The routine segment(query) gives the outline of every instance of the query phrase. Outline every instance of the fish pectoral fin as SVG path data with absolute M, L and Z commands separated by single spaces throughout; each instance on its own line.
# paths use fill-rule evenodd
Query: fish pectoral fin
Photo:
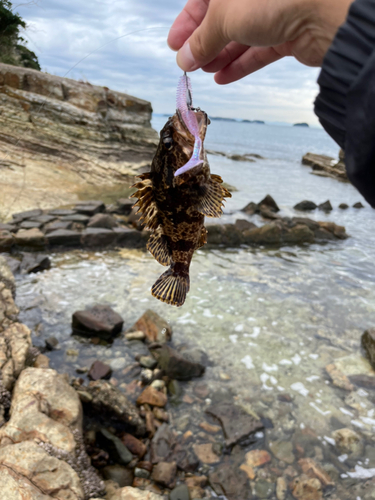
M 152 182 L 150 178 L 150 174 L 143 174 L 140 176 L 143 180 L 134 184 L 133 188 L 134 187 L 138 189 L 136 192 L 131 195 L 131 198 L 138 198 L 138 200 L 133 207 L 139 207 L 137 213 L 141 213 L 142 215 L 141 219 L 144 223 L 145 227 L 152 230 L 157 228 L 159 224 L 158 208 L 154 198 L 153 187 Z
M 166 266 L 171 265 L 172 261 L 171 260 L 171 252 L 168 246 L 167 240 L 160 230 L 156 230 L 150 237 L 147 243 L 147 248 L 156 260 L 162 265 Z
M 175 305 L 178 307 L 183 305 L 185 301 L 187 293 L 189 290 L 189 276 L 175 273 L 170 269 L 169 269 L 159 277 L 152 287 L 151 292 L 154 297 L 162 301 L 171 305 Z
M 200 237 L 197 244 L 196 249 L 198 249 L 204 246 L 207 242 L 207 231 L 205 227 L 203 227 L 201 233 Z
M 228 190 L 221 185 L 221 177 L 214 175 L 213 177 L 212 174 L 210 180 L 207 184 L 200 186 L 201 193 L 202 197 L 200 202 L 197 207 L 197 211 L 209 217 L 220 217 L 223 213 L 222 211 L 223 201 L 225 197 L 232 197 Z M 216 178 L 220 178 L 219 182 Z

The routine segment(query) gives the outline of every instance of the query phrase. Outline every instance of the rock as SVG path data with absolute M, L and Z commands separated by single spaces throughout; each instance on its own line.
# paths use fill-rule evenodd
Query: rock
M 11 232 L 7 230 L 0 229 L 0 251 L 3 252 L 9 252 L 15 243 L 15 239 Z
M 293 480 L 291 486 L 293 496 L 298 500 L 322 500 L 323 498 L 322 489 L 320 481 L 316 478 L 309 478 L 305 475 L 301 475 Z
M 242 232 L 242 231 L 255 228 L 257 227 L 254 223 L 247 221 L 249 220 L 243 219 L 238 219 L 235 221 L 235 225 L 236 229 L 237 229 Z
M 116 244 L 122 246 L 129 248 L 141 248 L 145 247 L 147 242 L 148 236 L 148 232 L 141 232 L 137 230 L 126 227 L 116 227 L 112 229 L 116 236 Z
M 110 465 L 103 468 L 101 472 L 104 478 L 108 480 L 111 480 L 118 484 L 120 488 L 127 486 L 131 486 L 133 482 L 134 476 L 133 470 L 124 467 L 118 464 Z
M 343 226 L 339 226 L 331 222 L 319 222 L 319 226 L 324 229 L 332 233 L 336 238 L 341 239 L 345 239 L 348 237 L 345 231 L 345 227 Z
M 343 209 L 341 210 L 345 210 L 349 208 L 349 205 L 345 203 L 341 203 L 338 208 Z
M 46 348 L 51 351 L 57 348 L 59 343 L 55 336 L 49 336 L 45 341 Z
M 254 489 L 257 496 L 259 498 L 263 499 L 274 498 L 275 490 L 275 485 L 268 480 L 258 479 L 255 483 Z
M 235 154 L 231 155 L 228 155 L 228 158 L 235 161 L 240 161 L 255 162 L 255 160 L 245 155 Z
M 46 224 L 44 228 L 44 232 L 47 234 L 56 230 L 70 230 L 74 224 L 70 221 L 66 221 L 56 220 L 53 216 L 53 221 L 50 221 L 52 222 Z
M 80 244 L 80 239 L 81 235 L 78 232 L 66 229 L 58 229 L 50 231 L 46 234 L 46 238 L 50 246 L 76 246 Z
M 58 375 L 56 371 L 49 369 L 26 368 L 22 372 L 14 388 L 10 419 L 0 430 L 0 447 L 10 443 L 19 443 L 25 441 L 25 445 L 33 440 L 37 440 L 42 443 L 41 447 L 50 454 L 65 461 L 69 460 L 77 465 L 79 459 L 82 467 L 78 468 L 81 479 L 86 474 L 86 479 L 92 474 L 97 477 L 90 465 L 83 446 L 78 449 L 78 438 L 83 444 L 81 431 L 82 427 L 82 411 L 79 399 L 73 388 L 69 385 L 64 376 Z M 49 476 L 44 476 L 47 482 Z
M 358 203 L 353 204 L 353 208 L 359 209 L 364 208 L 364 205 L 360 202 L 356 202 Z
M 349 391 L 353 391 L 354 389 L 353 385 L 350 382 L 347 376 L 337 368 L 337 366 L 333 363 L 334 364 L 330 364 L 325 367 L 326 371 L 330 377 L 334 385 L 342 389 Z
M 246 453 L 245 458 L 245 464 L 253 468 L 258 467 L 267 463 L 271 461 L 271 457 L 269 453 L 265 450 L 254 449 Z
M 166 424 L 162 424 L 157 430 L 152 440 L 150 450 L 151 462 L 154 463 L 162 462 L 167 460 L 171 454 L 176 442 L 176 439 L 171 427 Z
M 247 475 L 241 470 L 229 463 L 224 462 L 223 464 L 219 465 L 217 469 L 209 474 L 209 483 L 217 495 L 224 495 L 229 500 L 247 500 L 251 498 L 251 491 L 248 485 Z
M 79 202 L 75 205 L 74 209 L 77 213 L 92 216 L 96 214 L 105 210 L 105 206 L 103 202 L 99 200 L 87 200 Z
M 283 478 L 285 477 L 278 477 L 276 483 L 276 496 L 277 500 L 285 500 L 287 492 L 287 484 L 285 479 Z
M 271 211 L 272 212 L 279 212 L 280 210 L 277 204 L 273 198 L 268 194 L 267 193 L 266 197 L 259 202 L 258 205 L 260 208 L 265 207 Z
M 143 491 L 137 488 L 132 487 L 128 486 L 117 490 L 113 496 L 111 496 L 109 500 L 164 500 L 163 496 L 156 494 L 150 491 Z
M 146 338 L 149 342 L 153 342 L 164 343 L 171 340 L 172 334 L 172 329 L 168 322 L 161 318 L 158 314 L 151 310 L 147 310 L 127 332 L 127 333 L 131 333 L 137 331 L 141 331 L 145 333 Z
M 109 339 L 121 332 L 123 324 L 123 320 L 121 316 L 108 306 L 100 305 L 95 305 L 95 306 L 87 310 L 75 312 L 72 317 L 72 328 L 74 334 L 86 336 L 98 336 L 102 338 Z
M 153 468 L 151 478 L 158 483 L 165 487 L 169 488 L 173 488 L 175 484 L 176 473 L 177 471 L 177 467 L 175 462 L 158 462 Z
M 141 356 L 139 359 L 139 363 L 142 367 L 152 369 L 156 368 L 157 362 L 152 356 Z
M 118 463 L 123 465 L 127 465 L 134 458 L 130 452 L 118 437 L 113 434 L 106 429 L 102 428 L 97 433 L 97 443 L 100 448 L 102 448 L 108 452 L 112 460 Z
M 185 484 L 181 484 L 173 489 L 170 493 L 169 496 L 169 500 L 190 500 L 190 498 L 201 498 L 203 497 L 191 496 L 190 497 L 188 486 Z
M 89 221 L 87 227 L 92 228 L 90 227 L 102 228 L 111 229 L 118 226 L 118 224 L 115 218 L 108 214 L 98 213 L 97 212 Z
M 358 387 L 361 387 L 372 390 L 375 390 L 375 376 L 373 375 L 361 374 L 356 374 L 348 377 L 350 382 L 351 383 Z
M 139 477 L 141 478 L 148 479 L 150 476 L 150 472 L 147 470 L 143 468 L 139 467 L 135 467 L 134 472 L 135 477 Z M 151 465 L 151 471 L 152 469 L 152 463 Z
M 203 498 L 206 496 L 203 488 L 207 486 L 208 480 L 207 476 L 204 475 L 200 476 L 195 476 L 185 477 L 185 485 L 188 489 L 188 493 L 191 495 L 186 498 L 198 499 L 196 498 Z M 186 497 L 181 497 L 181 500 L 184 498 Z M 178 500 L 178 497 L 175 499 Z
M 143 420 L 140 416 L 137 409 L 126 397 L 119 389 L 113 386 L 109 382 L 102 380 L 97 380 L 99 381 L 90 382 L 86 390 L 92 397 L 91 405 L 96 415 L 100 415 L 107 421 L 112 419 L 115 422 L 126 424 L 132 432 L 142 437 L 146 431 L 145 424 Z
M 95 381 L 101 379 L 109 379 L 112 373 L 112 370 L 110 366 L 98 360 L 96 360 L 91 366 L 91 367 L 88 373 L 88 376 L 90 379 Z
M 311 211 L 316 209 L 317 207 L 317 205 L 313 202 L 308 200 L 304 200 L 295 205 L 294 208 L 295 210 L 304 211 Z
M 348 181 L 346 170 L 344 160 L 340 158 L 339 161 L 331 157 L 325 155 L 321 155 L 312 153 L 308 153 L 302 157 L 302 164 L 311 166 L 313 170 L 312 173 L 319 175 L 325 174 L 324 176 L 335 178 L 342 181 Z
M 70 215 L 66 215 L 62 217 L 61 218 L 62 221 L 70 221 L 73 223 L 78 223 L 82 225 L 84 227 L 88 222 L 90 218 L 89 217 L 89 216 L 81 214 L 74 213 Z
M 253 215 L 259 213 L 260 211 L 259 205 L 253 202 L 249 202 L 243 209 L 240 210 L 250 215 Z
M 169 378 L 179 380 L 189 380 L 194 377 L 199 377 L 205 372 L 205 366 L 199 362 L 189 360 L 189 352 L 187 351 L 181 354 L 169 346 L 163 345 L 162 347 L 154 349 L 153 350 L 158 361 L 158 365 Z
M 23 324 L 15 322 L 2 321 L 2 313 L 1 308 L 3 305 L 0 299 L 0 359 L 1 378 L 2 384 L 7 390 L 11 390 L 20 373 L 24 370 L 31 343 L 31 334 L 29 329 Z M 10 291 L 7 299 L 10 301 L 10 308 L 6 306 L 5 314 L 12 312 L 12 303 L 14 307 L 14 314 L 19 313 L 15 306 Z M 1 287 L 2 283 L 0 281 L 0 298 L 2 300 Z M 6 290 L 3 290 L 3 294 L 5 295 Z
M 333 208 L 329 200 L 327 200 L 327 201 L 318 205 L 318 209 L 323 211 L 328 212 L 333 210 Z
M 42 215 L 43 213 L 44 212 L 40 209 L 35 209 L 31 210 L 18 213 L 13 214 L 12 217 L 14 220 L 18 220 L 22 221 L 28 219 L 34 218 Z
M 270 449 L 273 455 L 280 460 L 290 464 L 294 463 L 295 459 L 293 452 L 293 445 L 291 441 L 275 441 L 269 443 Z
M 137 399 L 137 404 L 139 405 L 148 404 L 152 406 L 164 407 L 168 400 L 166 395 L 152 387 L 148 385 L 144 390 Z
M 121 435 L 121 439 L 123 443 L 129 450 L 132 454 L 137 456 L 141 458 L 146 454 L 147 448 L 145 444 L 135 437 L 130 434 L 126 433 L 125 433 Z
M 220 461 L 220 457 L 213 451 L 213 447 L 212 443 L 207 443 L 203 444 L 197 444 L 193 445 L 193 448 L 194 452 L 201 462 L 205 464 L 212 464 L 217 463 Z
M 0 221 L 0 231 L 7 231 L 11 232 L 15 231 L 15 225 L 10 223 L 1 223 Z
M 122 215 L 129 215 L 131 212 L 134 205 L 134 199 L 128 198 L 121 198 L 116 201 L 116 203 L 107 208 L 107 212 L 112 213 L 114 213 Z
M 311 458 L 301 458 L 298 462 L 304 474 L 310 477 L 314 477 L 318 479 L 324 487 L 331 485 L 335 485 L 331 478 L 325 470 Z
M 370 328 L 363 333 L 361 339 L 362 346 L 365 350 L 368 357 L 373 368 L 375 369 L 375 328 Z
M 19 226 L 20 229 L 30 229 L 35 228 L 39 229 L 41 228 L 43 224 L 41 222 L 31 221 L 30 221 L 26 220 L 28 221 L 23 221 Z
M 0 447 L 0 471 L 1 497 L 8 500 L 40 500 L 56 498 L 57 499 L 84 500 L 85 496 L 79 477 L 72 467 L 63 461 L 51 456 L 43 449 L 31 440 L 24 442 Z
M 5 260 L 10 270 L 13 275 L 17 273 L 20 267 L 21 262 L 17 259 L 13 258 L 6 254 L 4 254 L 3 257 Z
M 341 428 L 343 429 L 338 429 L 333 432 L 332 436 L 335 441 L 337 448 L 341 454 L 348 454 L 358 456 L 360 456 L 363 451 L 363 442 L 360 435 L 352 429 L 346 428 Z
M 97 227 L 91 227 L 82 231 L 81 238 L 81 243 L 83 246 L 96 247 L 102 247 L 110 245 L 114 243 L 116 239 L 116 233 L 111 230 Z
M 223 402 L 210 406 L 205 412 L 219 420 L 223 430 L 226 441 L 226 445 L 230 447 L 237 443 L 252 442 L 254 441 L 253 435 L 259 430 L 263 429 L 263 424 L 252 416 L 247 413 L 241 408 L 229 402 Z
M 221 429 L 221 427 L 216 425 L 212 425 L 205 421 L 199 424 L 199 427 L 203 429 L 205 431 L 209 433 L 214 434 L 220 431 Z
M 44 369 L 49 368 L 49 359 L 46 355 L 42 354 L 39 354 L 36 358 L 33 364 L 33 367 L 36 368 L 42 368 Z
M 41 254 L 36 255 L 32 254 L 24 254 L 20 267 L 22 271 L 28 274 L 40 272 L 50 269 L 51 265 L 51 262 L 48 256 Z
M 44 235 L 38 228 L 28 229 L 29 230 L 20 229 L 15 235 L 15 244 L 21 247 L 41 248 L 45 246 L 46 240 Z

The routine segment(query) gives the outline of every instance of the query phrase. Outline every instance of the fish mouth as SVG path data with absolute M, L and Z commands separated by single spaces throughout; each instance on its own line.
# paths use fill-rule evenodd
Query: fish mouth
M 173 117 L 173 126 L 176 132 L 175 136 L 175 140 L 179 143 L 186 155 L 190 158 L 193 152 L 195 140 L 194 136 L 189 130 L 183 119 L 178 109 Z M 206 134 L 207 128 L 209 121 L 207 114 L 203 110 L 194 111 L 198 123 L 199 131 L 199 135 L 202 141 L 202 151 L 203 149 L 203 145 Z

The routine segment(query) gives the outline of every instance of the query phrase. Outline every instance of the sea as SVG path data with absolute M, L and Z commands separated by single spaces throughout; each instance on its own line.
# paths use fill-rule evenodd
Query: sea
M 375 396 L 374 387 L 353 386 L 351 391 L 334 385 L 326 367 L 332 364 L 348 380 L 355 375 L 375 375 L 361 347 L 361 334 L 375 325 L 375 213 L 351 184 L 311 174 L 311 168 L 301 164 L 301 157 L 308 152 L 338 157 L 339 148 L 322 128 L 269 124 L 259 124 L 211 120 L 205 143 L 207 149 L 233 154 L 257 154 L 263 157 L 252 162 L 234 161 L 222 156 L 209 155 L 211 172 L 220 175 L 233 189 L 232 198 L 226 202 L 222 222 L 233 222 L 238 219 L 248 219 L 258 224 L 261 220 L 244 214 L 241 209 L 251 201 L 258 202 L 268 194 L 274 198 L 285 216 L 307 216 L 292 207 L 301 200 L 313 200 L 317 205 L 329 199 L 334 209 L 328 214 L 317 209 L 307 215 L 314 220 L 331 221 L 346 228 L 349 239 L 321 244 L 267 248 L 202 248 L 196 252 L 191 265 L 191 287 L 185 304 L 178 309 L 155 300 L 150 293 L 151 286 L 164 269 L 147 252 L 126 249 L 100 252 L 76 251 L 52 255 L 52 269 L 43 273 L 18 277 L 17 302 L 21 310 L 21 320 L 31 327 L 36 345 L 52 334 L 59 339 L 60 350 L 50 353 L 52 367 L 76 376 L 76 367 L 89 366 L 96 358 L 109 363 L 120 386 L 124 368 L 133 361 L 121 338 L 110 345 L 93 345 L 71 336 L 71 314 L 97 303 L 110 305 L 124 317 L 127 329 L 148 309 L 154 310 L 171 324 L 175 345 L 186 343 L 204 349 L 210 360 L 203 380 L 211 393 L 202 404 L 202 413 L 218 391 L 234 393 L 237 404 L 259 415 L 270 423 L 257 446 L 272 449 L 272 443 L 298 442 L 302 434 L 306 457 L 311 457 L 333 476 L 340 499 L 368 499 L 359 491 L 366 481 L 375 477 Z M 197 419 L 188 403 L 182 402 L 173 409 L 174 422 L 186 422 L 178 428 L 181 433 L 191 429 L 198 434 Z M 336 430 L 346 427 L 358 435 L 362 447 L 360 455 L 341 449 L 334 438 Z M 167 117 L 155 115 L 151 125 L 161 131 Z M 363 202 L 363 209 L 352 208 L 357 201 Z M 298 446 L 293 466 L 298 470 Z M 338 209 L 340 203 L 349 204 L 348 210 Z M 278 467 L 288 465 L 278 456 Z

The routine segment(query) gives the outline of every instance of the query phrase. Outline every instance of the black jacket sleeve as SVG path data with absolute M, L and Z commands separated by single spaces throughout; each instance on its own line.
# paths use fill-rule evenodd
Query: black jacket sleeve
M 345 160 L 348 178 L 370 204 L 375 209 L 375 0 L 356 0 L 351 6 L 345 24 L 341 26 L 324 60 L 318 82 L 320 86 L 320 92 L 315 102 L 315 111 L 322 125 L 328 133 L 345 151 Z

